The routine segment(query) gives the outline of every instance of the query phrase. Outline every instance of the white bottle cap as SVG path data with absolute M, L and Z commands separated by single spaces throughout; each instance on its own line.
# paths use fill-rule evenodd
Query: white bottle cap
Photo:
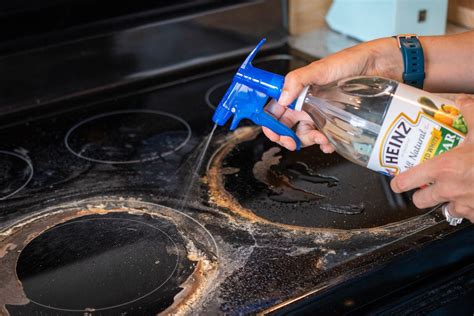
M 301 111 L 302 109 L 303 104 L 305 100 L 305 98 L 309 88 L 309 86 L 306 86 L 299 95 L 296 102 L 294 110 L 295 109 L 297 111 Z

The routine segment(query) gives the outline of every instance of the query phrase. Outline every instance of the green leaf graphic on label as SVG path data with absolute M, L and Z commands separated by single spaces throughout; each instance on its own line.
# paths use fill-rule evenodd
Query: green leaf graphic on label
M 467 134 L 468 128 L 467 130 L 467 125 L 462 114 L 460 114 L 453 122 L 453 128 L 454 128 L 465 134 Z

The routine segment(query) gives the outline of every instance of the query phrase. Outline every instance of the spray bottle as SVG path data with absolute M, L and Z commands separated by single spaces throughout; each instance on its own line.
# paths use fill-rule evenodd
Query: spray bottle
M 327 137 L 338 153 L 350 161 L 381 173 L 393 176 L 457 146 L 462 142 L 467 132 L 466 122 L 457 108 L 448 100 L 390 79 L 371 76 L 349 77 L 323 86 L 308 86 L 289 107 L 294 110 L 307 112 L 319 130 Z M 243 118 L 249 119 L 256 124 L 267 127 L 278 134 L 293 137 L 299 151 L 301 142 L 292 130 L 264 111 L 264 107 L 269 97 L 278 99 L 282 91 L 285 77 L 252 66 L 252 61 L 265 40 L 264 38 L 249 55 L 236 73 L 230 86 L 215 111 L 213 121 L 221 127 L 234 115 L 230 129 L 235 129 Z

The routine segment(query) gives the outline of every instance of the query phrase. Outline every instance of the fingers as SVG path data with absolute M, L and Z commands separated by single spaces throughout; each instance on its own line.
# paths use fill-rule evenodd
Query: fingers
M 287 106 L 293 102 L 301 92 L 305 86 L 313 84 L 321 84 L 328 83 L 324 80 L 328 75 L 328 70 L 324 62 L 320 61 L 316 61 L 306 66 L 297 69 L 288 73 L 285 77 L 284 87 L 283 88 L 282 93 L 278 101 L 282 106 Z
M 296 129 L 296 134 L 301 141 L 302 145 L 302 147 L 305 147 L 310 146 L 316 144 L 316 140 L 319 140 L 320 131 L 319 133 L 315 128 L 313 123 L 311 122 L 303 121 L 298 123 L 298 125 Z
M 447 206 L 447 209 L 450 215 L 456 217 L 463 217 L 462 214 L 462 212 L 460 212 L 462 208 L 458 205 L 457 209 L 454 202 L 449 202 Z
M 312 120 L 306 112 L 300 112 L 289 109 L 281 105 L 273 99 L 265 108 L 265 111 L 281 122 L 285 125 L 291 128 L 296 125 L 299 121 L 306 120 Z
M 446 202 L 447 200 L 441 197 L 439 190 L 439 184 L 428 185 L 426 188 L 424 188 L 416 191 L 413 195 L 412 199 L 415 206 L 421 209 L 425 208 L 432 207 L 443 202 Z
M 301 92 L 305 86 L 310 84 L 309 76 L 311 72 L 310 65 L 297 69 L 288 73 L 285 77 L 284 85 L 278 103 L 284 106 L 287 106 L 292 103 Z
M 323 152 L 329 154 L 329 153 L 333 153 L 335 151 L 335 147 L 330 144 L 325 144 L 327 145 L 321 145 L 320 147 Z
M 467 219 L 468 220 L 472 223 L 474 223 L 474 208 L 471 207 L 466 205 L 454 202 L 452 202 L 447 205 L 447 209 L 450 215 L 454 217 L 463 218 Z
M 296 130 L 296 134 L 301 141 L 302 147 L 307 147 L 316 144 L 321 144 L 321 150 L 325 153 L 330 153 L 334 152 L 334 148 L 329 142 L 327 138 L 320 132 L 316 130 L 312 121 L 301 121 L 298 125 Z M 273 141 L 290 150 L 296 150 L 296 144 L 292 138 L 285 136 L 281 136 L 266 127 L 262 127 L 262 130 L 266 137 Z
M 474 173 L 472 155 L 474 147 L 472 143 L 465 146 L 459 147 L 425 162 L 397 176 L 392 180 L 391 185 L 392 189 L 396 192 L 402 192 L 421 187 L 426 184 L 430 185 L 415 192 L 413 196 L 413 203 L 419 208 L 424 208 L 431 207 L 444 202 L 451 202 L 451 216 L 467 218 L 471 221 L 474 221 L 474 190 L 472 184 L 474 181 Z
M 296 133 L 302 142 L 303 147 L 312 146 L 310 145 L 319 144 L 322 151 L 326 153 L 331 153 L 334 151 L 334 147 L 330 144 L 328 138 L 324 134 L 317 130 L 315 125 L 313 121 L 305 120 L 300 121 L 296 129 Z
M 265 108 L 267 112 L 271 114 L 283 124 L 292 129 L 297 124 L 296 134 L 302 142 L 302 146 L 304 147 L 312 145 L 316 143 L 323 144 L 327 144 L 327 140 L 321 132 L 316 131 L 315 126 L 308 114 L 304 112 L 299 112 L 291 110 L 282 106 L 275 101 L 271 101 Z M 281 136 L 266 127 L 262 127 L 263 133 L 272 141 L 280 144 L 290 150 L 296 150 L 296 144 L 292 138 L 290 137 Z
M 269 113 L 283 124 L 291 128 L 298 122 L 295 116 L 287 113 L 288 108 L 282 106 L 275 101 L 277 100 L 273 100 L 265 107 L 265 111 Z M 283 136 L 281 136 L 270 129 L 262 125 L 262 130 L 266 137 L 267 137 L 272 141 L 278 143 L 283 146 L 290 150 L 296 149 L 296 144 L 290 137 L 291 141 L 287 139 L 282 141 Z
M 427 184 L 433 183 L 435 179 L 432 170 L 432 166 L 436 164 L 436 158 L 426 161 L 421 164 L 410 169 L 400 174 L 394 178 L 391 182 L 391 187 L 394 192 L 399 193 L 422 187 Z
M 466 103 L 468 103 L 474 101 L 474 97 L 471 96 L 466 94 L 461 94 L 459 95 L 458 95 L 455 101 L 458 105 L 462 106 Z
M 305 133 L 296 133 L 301 142 L 301 147 L 307 147 L 316 144 L 322 143 L 327 145 L 327 139 L 318 131 L 313 129 L 308 131 Z M 262 127 L 263 133 L 272 141 L 277 143 L 286 148 L 290 150 L 296 150 L 296 144 L 292 138 L 287 136 L 281 136 L 272 131 L 266 127 Z
M 394 192 L 400 193 L 421 187 L 429 183 L 430 185 L 415 192 L 413 196 L 413 201 L 416 206 L 420 208 L 424 208 L 431 207 L 444 202 L 450 202 L 448 210 L 452 216 L 466 218 L 474 223 L 474 190 L 472 185 L 474 182 L 474 145 L 472 141 L 474 138 L 468 133 L 467 137 L 461 146 L 442 154 L 404 172 L 394 178 L 391 182 L 391 186 Z M 472 126 L 471 130 L 474 130 L 474 98 L 467 96 L 462 96 L 456 100 L 456 102 L 468 126 Z
M 354 75 L 360 75 L 366 73 L 368 60 L 371 55 L 372 50 L 367 48 L 373 44 L 361 44 L 356 47 L 350 48 L 331 55 L 322 59 L 288 73 L 285 79 L 283 90 L 278 102 L 283 106 L 287 106 L 295 100 L 304 87 L 312 84 L 319 85 L 324 85 L 337 80 Z
M 295 150 L 296 148 L 296 144 L 294 140 L 290 137 L 286 136 L 281 136 L 277 134 L 268 128 L 262 126 L 262 130 L 265 135 L 266 136 L 272 141 L 288 149 L 289 150 Z
M 296 143 L 291 137 L 287 136 L 282 136 L 274 132 L 270 129 L 266 127 L 262 126 L 262 130 L 266 137 L 268 138 L 272 141 L 292 151 L 296 150 Z
M 419 190 L 415 192 L 412 198 L 414 205 L 420 209 L 424 208 L 433 207 L 441 203 L 446 202 L 449 200 L 445 191 L 451 191 L 456 190 L 456 185 L 452 184 L 443 188 L 437 183 L 424 188 Z M 474 223 L 474 209 L 469 203 L 469 199 L 467 200 L 460 199 L 449 203 L 447 207 L 448 211 L 451 216 L 465 218 Z
M 435 184 L 422 189 L 415 192 L 412 199 L 415 206 L 421 209 L 424 208 L 433 207 L 439 204 L 447 201 L 447 199 L 443 197 L 441 190 L 437 184 Z M 457 202 L 450 202 L 447 207 L 448 211 L 451 216 L 465 218 L 469 220 L 474 223 L 474 208 L 456 201 Z
M 395 61 L 386 56 L 393 56 L 384 50 L 393 51 L 392 45 L 396 45 L 392 38 L 379 40 L 360 44 L 350 48 L 341 51 L 314 62 L 304 67 L 295 70 L 287 74 L 279 101 L 280 105 L 287 106 L 293 102 L 305 86 L 313 84 L 318 85 L 323 85 L 344 78 L 356 75 L 368 74 L 389 75 L 394 67 Z M 382 60 L 388 60 L 387 65 L 383 64 L 386 67 L 379 67 L 375 69 L 376 61 L 380 56 Z M 400 54 L 393 54 L 398 64 L 402 65 L 402 60 Z M 398 75 L 398 66 L 396 72 Z
M 462 114 L 467 124 L 468 128 L 473 129 L 474 131 L 474 98 L 467 95 L 461 95 L 456 99 L 456 103 L 459 107 L 460 111 Z
M 287 136 L 282 136 L 281 135 L 280 140 L 278 143 L 282 146 L 292 151 L 296 150 L 296 144 L 294 140 L 291 137 Z
M 284 107 L 277 102 L 277 101 L 272 99 L 266 106 L 265 109 L 265 111 L 271 114 L 277 119 L 279 120 L 285 113 L 287 109 L 288 108 Z
M 271 141 L 275 142 L 279 142 L 280 140 L 280 135 L 274 132 L 270 129 L 266 127 L 262 126 L 262 130 L 265 136 L 271 140 Z

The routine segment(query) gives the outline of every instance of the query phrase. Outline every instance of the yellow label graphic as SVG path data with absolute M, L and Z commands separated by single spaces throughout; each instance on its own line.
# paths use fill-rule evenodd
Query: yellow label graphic
M 385 174 L 396 175 L 422 162 L 453 148 L 463 141 L 467 128 L 461 113 L 454 106 L 448 105 L 450 101 L 400 83 L 393 96 L 383 122 L 368 163 L 368 168 Z
M 439 146 L 442 140 L 442 135 L 441 131 L 437 129 L 433 129 L 430 140 L 429 139 L 428 145 L 424 152 L 421 160 L 422 162 L 426 160 L 430 159 L 434 157 Z

